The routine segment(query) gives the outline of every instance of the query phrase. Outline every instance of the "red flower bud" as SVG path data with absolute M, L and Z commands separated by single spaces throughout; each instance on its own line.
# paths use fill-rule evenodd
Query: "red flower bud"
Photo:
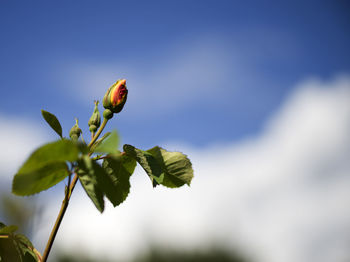
M 127 99 L 128 89 L 127 91 L 126 84 L 126 79 L 121 79 L 123 80 L 119 80 L 109 88 L 105 95 L 103 99 L 103 105 L 105 109 L 109 109 L 110 110 L 114 113 L 118 113 L 122 110 Z

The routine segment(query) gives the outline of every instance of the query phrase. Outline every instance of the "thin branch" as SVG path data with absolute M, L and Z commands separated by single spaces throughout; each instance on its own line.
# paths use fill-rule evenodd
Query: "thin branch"
M 71 195 L 73 191 L 78 180 L 78 176 L 76 172 L 75 174 L 72 181 L 69 186 L 69 184 L 68 183 L 68 188 L 64 198 L 62 202 L 61 208 L 57 217 L 56 221 L 52 230 L 50 236 L 43 254 L 43 260 L 41 261 L 46 262 L 51 249 L 57 233 L 65 213 L 68 206 Z M 108 121 L 108 119 L 104 119 L 102 124 L 100 128 L 95 135 L 91 141 L 88 146 L 90 148 L 98 138 L 101 133 L 105 127 Z M 89 156 L 93 155 L 90 151 Z M 69 179 L 70 181 L 70 176 Z

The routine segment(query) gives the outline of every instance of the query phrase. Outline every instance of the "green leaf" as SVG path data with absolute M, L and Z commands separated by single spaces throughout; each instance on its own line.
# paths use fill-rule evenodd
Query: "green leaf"
M 150 178 L 154 187 L 162 183 L 164 176 L 162 168 L 157 161 L 151 154 L 147 152 L 134 147 L 135 146 L 128 145 L 124 145 L 123 148 L 127 155 L 128 155 L 136 160 L 142 167 L 146 172 Z
M 105 169 L 100 166 L 96 161 L 92 160 L 85 160 L 90 162 L 89 165 L 91 169 L 91 174 L 95 177 L 97 184 L 96 183 L 97 188 L 101 191 L 103 195 L 106 195 L 109 200 L 114 204 L 115 202 L 114 192 L 115 190 L 112 179 L 106 174 Z
M 110 153 L 117 153 L 118 151 L 119 141 L 119 137 L 116 131 L 113 131 L 108 137 L 99 143 L 94 150 L 94 152 L 105 153 L 109 154 Z
M 15 238 L 18 242 L 22 242 L 20 243 L 25 246 L 25 248 L 35 249 L 34 248 L 34 246 L 33 245 L 27 237 L 21 234 L 17 234 L 16 233 Z
M 42 260 L 39 260 L 36 256 L 36 255 L 33 251 L 29 251 L 29 249 L 25 254 L 24 259 L 23 257 L 23 262 L 39 262 Z
M 145 151 L 136 148 L 130 145 L 124 145 L 124 150 L 127 154 L 136 159 L 136 160 L 143 168 L 152 180 L 154 187 L 158 184 L 162 184 L 164 186 L 172 188 L 180 187 L 185 184 L 190 185 L 191 181 L 193 177 L 193 172 L 192 165 L 189 159 L 183 154 L 179 152 L 169 152 L 157 146 L 149 150 Z
M 13 227 L 11 230 L 6 230 L 9 232 L 1 235 L 6 235 L 6 237 L 0 238 L 0 261 L 23 262 L 34 262 L 41 261 L 41 257 L 40 253 L 36 250 L 28 238 L 21 234 L 13 234 L 14 229 L 17 226 L 10 226 L 6 227 L 3 223 L 0 223 L 1 229 Z
M 0 223 L 3 225 L 4 225 L 4 226 L 0 228 L 0 235 L 7 235 L 14 232 L 18 229 L 18 227 L 14 225 L 6 226 L 4 224 Z
M 47 189 L 55 185 L 61 181 L 70 174 L 66 162 L 51 162 L 35 170 L 16 174 L 13 180 L 12 188 L 12 192 L 17 195 L 21 196 L 25 196 L 35 194 Z
M 53 114 L 44 110 L 41 110 L 42 115 L 43 117 L 53 130 L 62 138 L 62 128 L 60 123 L 56 116 Z
M 22 196 L 31 195 L 47 189 L 55 185 L 66 177 L 69 173 L 67 166 L 66 161 L 72 162 L 77 160 L 81 150 L 84 150 L 83 146 L 66 139 L 50 143 L 42 146 L 33 152 L 18 171 L 13 180 L 12 187 L 12 191 L 14 194 Z
M 23 174 L 31 172 L 40 169 L 44 166 L 48 165 L 49 163 L 53 163 L 67 161 L 73 162 L 77 160 L 81 149 L 79 145 L 70 140 L 60 140 L 55 142 L 46 144 L 34 151 L 18 171 L 18 174 Z
M 172 188 L 180 187 L 185 184 L 190 185 L 193 175 L 192 163 L 187 156 L 179 152 L 169 152 L 162 148 L 157 146 L 153 148 L 146 151 L 155 157 L 158 162 L 162 167 L 164 174 L 164 178 L 161 184 L 164 186 Z
M 106 194 L 107 196 L 114 206 L 121 204 L 127 197 L 129 193 L 130 187 L 130 177 L 134 171 L 136 165 L 136 161 L 132 158 L 126 155 L 115 154 L 117 155 L 108 155 L 108 158 L 105 158 L 102 165 L 111 181 L 113 186 L 112 190 L 109 195 Z
M 34 247 L 33 245 L 27 237 L 21 234 L 18 234 L 14 235 L 14 240 L 17 245 L 17 247 L 20 251 L 20 253 L 24 255 L 23 261 L 26 262 L 35 261 L 39 261 L 38 254 L 40 254 Z
M 120 154 L 116 155 L 109 155 L 108 159 L 104 159 L 103 168 L 95 161 L 86 156 L 79 162 L 78 171 L 79 178 L 84 189 L 99 211 L 103 213 L 104 205 L 103 196 L 105 195 L 112 202 L 113 206 L 117 206 L 125 200 L 129 192 L 130 184 L 129 179 L 134 170 L 136 165 L 136 161 L 126 155 L 122 156 Z
M 69 173 L 66 163 L 66 161 L 75 162 L 78 158 L 80 152 L 86 152 L 87 150 L 86 146 L 74 142 L 66 139 L 46 144 L 34 151 L 22 166 L 14 177 L 12 190 L 14 194 L 22 196 L 34 194 L 47 189 L 55 185 L 66 177 Z
M 77 173 L 79 177 L 79 179 L 85 191 L 94 204 L 98 210 L 102 213 L 104 209 L 104 204 L 103 193 L 98 186 L 97 175 L 98 177 L 98 172 L 96 167 L 97 163 L 89 158 L 88 156 L 84 156 L 81 161 L 80 159 L 78 162 L 78 169 Z
M 12 238 L 0 238 L 0 260 L 1 262 L 5 261 L 18 262 L 23 262 L 23 258 L 21 254 L 17 248 Z
M 112 132 L 108 132 L 106 133 L 94 143 L 91 147 L 91 152 L 94 152 L 97 146 L 101 144 L 104 139 L 106 139 L 111 133 Z

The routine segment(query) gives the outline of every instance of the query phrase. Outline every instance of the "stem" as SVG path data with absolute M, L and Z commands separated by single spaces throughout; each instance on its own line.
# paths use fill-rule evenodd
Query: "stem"
M 43 254 L 42 262 L 46 262 L 51 249 L 57 233 L 65 213 L 68 206 L 71 195 L 78 180 L 78 176 L 76 172 L 75 175 L 72 181 L 68 187 L 67 192 L 62 202 L 61 208 L 57 217 L 56 221 L 52 230 L 50 236 Z M 91 141 L 88 146 L 90 148 L 98 138 L 101 133 L 105 127 L 108 121 L 108 119 L 104 119 L 102 124 L 100 128 L 95 135 Z M 89 156 L 91 156 L 92 152 L 91 153 L 90 151 Z
M 108 156 L 98 156 L 91 159 L 95 160 L 99 160 L 108 158 Z
M 51 233 L 47 244 L 44 252 L 42 261 L 45 262 L 46 262 L 50 251 L 57 233 L 61 223 L 64 215 L 68 206 L 71 194 L 74 188 L 78 178 L 77 174 L 76 173 L 69 188 L 68 190 L 67 188 L 68 193 L 66 194 L 64 199 L 62 202 L 61 208 Z
M 81 139 L 84 144 L 86 144 L 86 143 L 83 137 L 83 134 L 81 132 Z
M 88 146 L 90 148 L 98 138 L 105 127 L 108 121 L 108 119 L 104 118 L 104 119 L 99 129 L 93 138 L 90 142 Z

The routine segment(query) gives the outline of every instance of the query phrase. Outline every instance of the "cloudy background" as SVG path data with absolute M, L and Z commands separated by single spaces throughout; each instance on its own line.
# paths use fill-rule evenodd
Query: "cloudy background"
M 131 192 L 126 202 L 114 209 L 110 205 L 101 216 L 79 186 L 74 193 L 54 246 L 54 250 L 79 251 L 88 255 L 127 259 L 148 248 L 149 243 L 185 249 L 204 248 L 217 244 L 240 250 L 254 261 L 285 262 L 341 262 L 350 260 L 350 63 L 349 4 L 345 1 L 248 1 L 244 4 L 234 1 L 121 2 L 63 1 L 54 3 L 1 1 L 0 6 L 0 80 L 1 92 L 0 115 L 0 140 L 2 147 L 0 158 L 1 192 L 9 192 L 13 175 L 31 151 L 41 144 L 56 139 L 55 135 L 41 119 L 40 108 L 56 114 L 61 121 L 66 136 L 76 117 L 88 138 L 87 122 L 93 109 L 93 99 L 101 99 L 106 89 L 118 78 L 126 78 L 129 91 L 128 101 L 123 112 L 108 127 L 118 129 L 123 142 L 146 149 L 156 145 L 187 153 L 193 162 L 195 174 L 191 187 L 173 190 L 160 188 L 153 189 L 146 175 L 139 168 L 133 176 Z M 52 189 L 39 194 L 36 200 L 42 205 L 43 213 L 35 219 L 33 242 L 42 252 L 62 200 L 64 182 Z

